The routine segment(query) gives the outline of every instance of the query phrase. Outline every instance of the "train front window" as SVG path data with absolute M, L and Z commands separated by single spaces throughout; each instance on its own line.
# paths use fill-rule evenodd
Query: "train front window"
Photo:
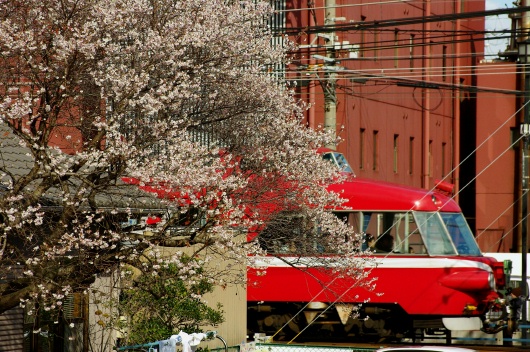
M 459 255 L 482 256 L 481 252 L 471 231 L 462 213 L 440 213 L 442 218 Z
M 414 212 L 415 219 L 428 252 L 431 255 L 456 255 L 457 253 L 455 248 L 440 214 L 437 212 Z
M 353 173 L 353 171 L 347 160 L 344 156 L 343 154 L 336 152 L 330 152 L 322 155 L 323 159 L 331 162 L 337 166 L 341 172 L 344 172 Z
M 347 172 L 352 173 L 353 171 L 350 166 L 347 160 L 342 153 L 334 153 L 335 159 L 337 164 L 339 168 L 342 172 Z

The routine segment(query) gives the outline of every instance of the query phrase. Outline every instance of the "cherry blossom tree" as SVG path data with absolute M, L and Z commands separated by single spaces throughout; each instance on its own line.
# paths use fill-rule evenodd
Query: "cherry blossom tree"
M 180 261 L 183 255 L 194 257 L 214 269 L 217 260 L 252 265 L 253 254 L 264 254 L 266 249 L 248 233 L 259 233 L 266 222 L 284 211 L 295 212 L 323 230 L 327 245 L 342 249 L 341 264 L 349 269 L 359 265 L 355 260 L 359 243 L 353 231 L 325 210 L 339 203 L 338 195 L 326 192 L 326 183 L 340 181 L 341 175 L 314 151 L 331 138 L 323 132 L 306 129 L 300 123 L 305 106 L 297 101 L 276 70 L 286 63 L 291 45 L 286 38 L 273 38 L 266 24 L 271 12 L 266 2 L 221 0 L 15 0 L 0 2 L 0 266 L 0 312 L 22 304 L 38 303 L 39 309 L 60 310 L 68 294 L 87 291 L 96 276 L 131 266 L 155 276 L 158 268 L 177 265 L 179 280 L 196 280 L 197 272 Z M 217 286 L 244 282 L 244 274 L 226 267 L 203 271 L 200 277 Z

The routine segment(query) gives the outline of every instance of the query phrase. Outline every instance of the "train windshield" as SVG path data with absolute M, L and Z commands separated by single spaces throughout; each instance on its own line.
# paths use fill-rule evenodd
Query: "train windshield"
M 465 219 L 461 213 L 425 212 L 414 212 L 414 214 L 429 254 L 434 255 L 455 255 L 453 254 L 463 255 L 480 256 L 481 252 Z
M 337 166 L 341 172 L 344 172 L 353 173 L 353 171 L 346 158 L 345 158 L 343 154 L 336 152 L 329 152 L 322 155 L 323 159 L 331 162 Z
M 461 213 L 417 212 L 365 212 L 335 212 L 336 216 L 367 235 L 362 249 L 371 248 L 374 253 L 381 253 L 439 255 L 456 255 L 481 256 L 480 251 L 465 219 Z
M 443 221 L 459 254 L 462 255 L 481 256 L 482 254 L 469 226 L 462 213 L 439 213 Z
M 457 253 L 454 245 L 438 212 L 414 212 L 414 216 L 416 220 L 427 250 L 430 255 L 456 255 Z

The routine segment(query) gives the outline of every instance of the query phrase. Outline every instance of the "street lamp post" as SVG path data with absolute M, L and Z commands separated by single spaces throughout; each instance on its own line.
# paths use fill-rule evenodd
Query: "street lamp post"
M 530 60 L 530 40 L 526 39 L 518 44 L 519 57 L 519 61 L 522 65 L 524 77 L 524 95 L 523 104 L 524 102 L 523 120 L 520 126 L 520 132 L 523 138 L 521 173 L 522 186 L 521 187 L 522 194 L 521 199 L 521 214 L 522 218 L 521 233 L 521 245 L 522 273 L 521 277 L 522 291 L 525 297 L 528 297 L 527 276 L 527 261 L 528 245 L 527 241 L 528 225 L 527 219 L 528 211 L 529 168 L 530 126 L 530 99 L 529 95 L 530 91 Z M 526 324 L 527 318 L 526 299 L 522 308 L 521 320 Z M 527 329 L 522 329 L 522 338 L 524 341 L 527 337 Z

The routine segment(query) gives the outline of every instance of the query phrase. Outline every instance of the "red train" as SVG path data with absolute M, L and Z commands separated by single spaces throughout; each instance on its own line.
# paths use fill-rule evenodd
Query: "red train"
M 339 338 L 375 340 L 383 339 L 398 340 L 405 337 L 416 337 L 424 333 L 446 333 L 453 330 L 480 330 L 493 333 L 502 329 L 505 323 L 497 318 L 505 308 L 500 292 L 506 284 L 503 263 L 492 258 L 483 256 L 458 205 L 448 194 L 439 188 L 432 191 L 376 181 L 351 177 L 348 181 L 330 186 L 331 191 L 340 192 L 346 201 L 343 208 L 334 213 L 362 233 L 370 234 L 381 241 L 391 235 L 394 241 L 389 253 L 374 253 L 373 265 L 364 268 L 369 278 L 376 278 L 374 291 L 358 285 L 353 278 L 337 278 L 322 268 L 312 267 L 294 268 L 281 259 L 291 255 L 288 246 L 278 246 L 274 257 L 268 257 L 266 274 L 252 268 L 248 268 L 247 318 L 249 334 L 264 333 L 278 339 L 304 339 L 331 336 Z M 339 153 L 326 149 L 322 155 L 343 170 L 350 170 L 345 158 Z M 351 314 L 357 309 L 358 316 Z

